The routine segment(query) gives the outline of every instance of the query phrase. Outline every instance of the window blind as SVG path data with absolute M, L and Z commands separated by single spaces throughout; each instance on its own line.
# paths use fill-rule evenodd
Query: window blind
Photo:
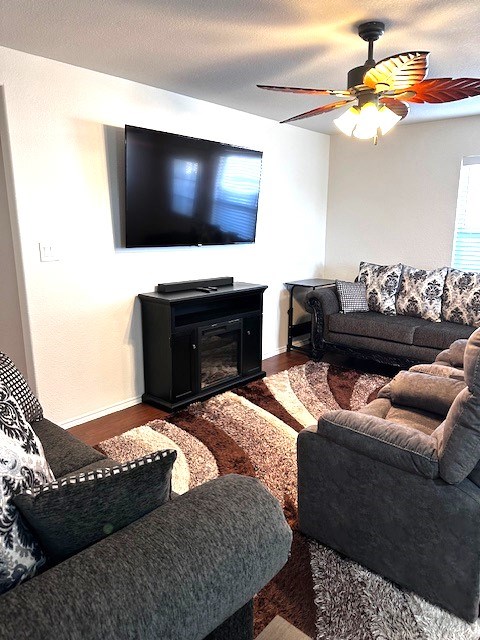
M 456 219 L 452 261 L 452 266 L 465 271 L 480 271 L 480 156 L 463 157 L 460 175 L 457 205 Z
M 211 218 L 213 224 L 218 225 L 223 231 L 235 233 L 239 238 L 247 239 L 255 236 L 256 216 L 251 213 L 255 211 L 258 193 L 259 169 L 261 165 L 261 158 L 246 156 L 222 156 L 220 161 L 215 184 L 214 199 L 214 205 Z

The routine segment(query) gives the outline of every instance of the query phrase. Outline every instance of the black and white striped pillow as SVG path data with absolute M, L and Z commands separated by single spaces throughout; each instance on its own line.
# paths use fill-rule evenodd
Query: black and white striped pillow
M 352 282 L 337 280 L 336 281 L 337 292 L 342 313 L 361 312 L 365 312 L 369 311 L 365 284 L 361 282 Z
M 14 497 L 14 502 L 40 542 L 50 564 L 58 563 L 149 513 L 170 499 L 172 468 L 178 453 L 174 449 L 155 452 L 124 464 L 73 475 L 22 492 Z
M 33 394 L 26 380 L 8 356 L 4 353 L 0 351 L 0 381 L 4 383 L 9 389 L 13 396 L 20 406 L 26 419 L 30 423 L 42 419 L 43 415 L 42 407 L 37 399 Z

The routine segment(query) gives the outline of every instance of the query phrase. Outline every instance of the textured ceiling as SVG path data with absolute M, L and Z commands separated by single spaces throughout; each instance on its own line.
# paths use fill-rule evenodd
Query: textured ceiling
M 280 120 L 329 102 L 334 99 L 267 92 L 256 88 L 256 83 L 344 89 L 346 85 L 346 74 L 350 68 L 363 64 L 367 56 L 367 45 L 357 35 L 356 26 L 366 20 L 383 20 L 386 24 L 386 33 L 375 46 L 375 59 L 379 60 L 395 53 L 413 50 L 431 51 L 429 77 L 480 77 L 480 13 L 478 0 L 253 0 L 0 0 L 0 45 L 136 81 L 274 119 Z M 413 105 L 407 122 L 480 114 L 480 97 L 443 105 Z M 301 121 L 294 125 L 322 132 L 331 132 L 334 115 L 328 114 Z

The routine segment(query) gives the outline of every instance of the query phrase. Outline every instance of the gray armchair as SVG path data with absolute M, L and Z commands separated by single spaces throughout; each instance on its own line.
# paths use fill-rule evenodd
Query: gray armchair
M 317 427 L 304 430 L 298 437 L 299 526 L 301 531 L 430 601 L 469 621 L 474 621 L 479 615 L 480 592 L 480 387 L 480 328 L 469 339 L 465 350 L 464 367 L 465 381 L 404 370 L 381 390 L 377 399 L 358 412 L 340 410 L 328 412 L 320 419 Z

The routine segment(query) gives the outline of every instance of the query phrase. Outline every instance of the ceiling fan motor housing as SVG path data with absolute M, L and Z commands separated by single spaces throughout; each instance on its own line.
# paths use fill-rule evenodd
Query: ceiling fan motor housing
M 348 72 L 347 81 L 347 88 L 352 89 L 357 86 L 363 84 L 363 79 L 367 71 L 375 65 L 364 64 L 364 65 L 356 67 L 352 69 Z

